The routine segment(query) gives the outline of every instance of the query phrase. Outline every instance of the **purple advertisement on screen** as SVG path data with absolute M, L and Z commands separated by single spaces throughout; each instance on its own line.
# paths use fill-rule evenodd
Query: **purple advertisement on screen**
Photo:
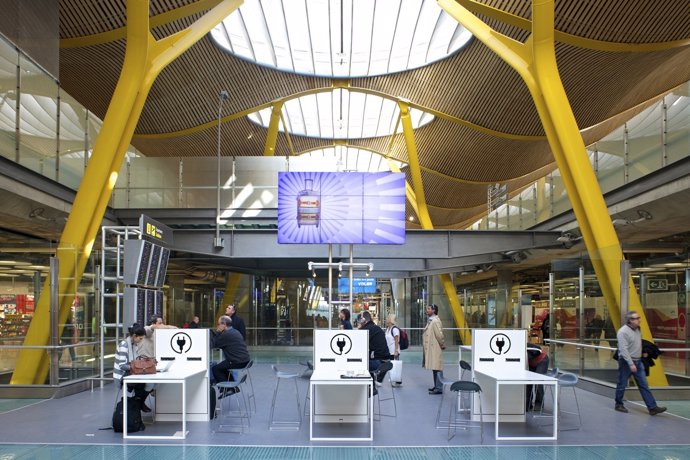
M 405 244 L 405 175 L 401 173 L 368 173 L 300 172 L 280 172 L 278 180 L 278 243 L 323 244 Z

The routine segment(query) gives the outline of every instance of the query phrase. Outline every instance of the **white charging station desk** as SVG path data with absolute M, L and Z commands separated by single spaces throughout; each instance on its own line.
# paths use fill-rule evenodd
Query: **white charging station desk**
M 484 370 L 475 372 L 476 378 L 481 381 L 492 380 L 495 384 L 494 388 L 495 396 L 495 403 L 492 407 L 501 407 L 500 402 L 501 388 L 505 386 L 516 385 L 524 388 L 525 385 L 550 385 L 554 386 L 553 394 L 558 395 L 558 379 L 526 370 L 517 371 L 515 370 Z M 501 436 L 499 433 L 500 411 L 495 417 L 495 440 L 557 440 L 557 416 L 552 416 L 553 426 L 553 431 L 551 436 Z M 553 413 L 558 414 L 558 398 L 554 396 L 554 404 Z M 524 397 L 520 402 L 524 405 Z
M 123 438 L 148 439 L 186 439 L 186 421 L 209 421 L 210 417 L 208 366 L 209 344 L 209 331 L 205 329 L 157 329 L 155 333 L 157 368 L 168 368 L 165 372 L 146 375 L 131 375 L 124 378 L 124 383 L 155 383 L 155 399 L 156 403 L 155 420 L 163 422 L 178 421 L 182 422 L 182 431 L 171 435 L 147 435 L 143 432 L 136 435 L 129 435 L 126 430 L 126 403 L 123 408 Z
M 310 380 L 310 441 L 373 441 L 373 381 L 368 371 L 368 331 L 352 330 L 343 331 L 337 330 L 314 330 L 314 371 Z
M 196 369 L 187 370 L 179 369 L 160 373 L 144 375 L 131 375 L 124 378 L 124 384 L 133 383 L 152 383 L 156 385 L 157 396 L 155 421 L 181 421 L 181 431 L 171 435 L 148 435 L 144 434 L 130 435 L 127 431 L 127 404 L 123 404 L 123 439 L 186 439 L 186 422 L 192 418 L 188 411 L 189 402 L 193 406 L 195 399 L 199 399 L 198 383 L 207 380 L 205 371 Z M 174 397 L 173 404 L 169 402 L 161 403 L 159 392 Z M 159 412 L 159 408 L 165 412 Z
M 484 421 L 494 421 L 496 440 L 557 440 L 557 417 L 553 417 L 553 436 L 499 436 L 499 421 L 526 423 L 525 400 L 525 385 L 537 384 L 554 386 L 554 414 L 557 414 L 557 379 L 528 371 L 526 350 L 527 340 L 527 330 L 518 329 L 473 329 L 472 362 L 473 380 L 481 386 L 483 392 L 475 398 L 473 408 L 473 420 L 480 420 L 476 398 L 481 397 Z

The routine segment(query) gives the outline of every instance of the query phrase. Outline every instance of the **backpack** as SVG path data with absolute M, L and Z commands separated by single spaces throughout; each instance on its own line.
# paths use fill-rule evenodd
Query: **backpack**
M 400 334 L 399 339 L 399 348 L 400 350 L 404 350 L 408 348 L 409 346 L 409 340 L 408 336 L 405 331 L 397 326 L 395 326 L 399 331 Z
M 127 429 L 128 433 L 132 433 L 145 430 L 145 426 L 141 417 L 141 407 L 139 402 L 133 397 L 127 397 L 127 414 L 128 418 L 127 423 Z M 116 405 L 112 420 L 113 432 L 123 432 L 123 400 L 121 399 Z

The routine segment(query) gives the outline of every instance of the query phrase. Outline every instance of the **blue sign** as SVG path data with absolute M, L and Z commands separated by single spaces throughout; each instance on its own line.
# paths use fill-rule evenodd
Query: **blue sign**
M 352 293 L 376 293 L 376 284 L 377 286 L 376 278 L 367 277 L 367 278 L 353 278 Z M 339 278 L 338 283 L 338 290 L 340 294 L 349 293 L 349 278 Z

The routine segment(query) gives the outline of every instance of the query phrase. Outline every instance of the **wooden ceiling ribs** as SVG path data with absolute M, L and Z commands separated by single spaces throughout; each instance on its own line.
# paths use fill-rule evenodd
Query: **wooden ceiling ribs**
M 663 93 L 690 79 L 690 46 L 681 46 L 690 42 L 690 2 L 683 0 L 652 2 L 645 0 L 563 0 L 556 2 L 555 28 L 567 42 L 556 43 L 556 54 L 561 78 L 586 144 L 596 142 Z M 163 70 L 153 86 L 136 129 L 133 145 L 148 157 L 208 157 L 216 155 L 216 129 L 154 139 L 138 137 L 145 134 L 174 133 L 215 121 L 218 114 L 218 91 L 228 90 L 231 98 L 223 104 L 223 116 L 236 113 L 310 89 L 331 87 L 332 79 L 296 75 L 259 66 L 233 56 L 215 46 L 207 36 Z M 486 209 L 486 183 L 505 182 L 512 195 L 555 167 L 546 139 L 519 140 L 496 137 L 437 117 L 433 122 L 415 131 L 427 201 L 435 228 L 461 228 Z M 350 79 L 350 86 L 404 99 L 497 132 L 526 136 L 545 136 L 530 93 L 518 75 L 480 42 L 473 39 L 467 46 L 449 58 L 419 69 L 382 76 Z M 116 39 L 93 45 L 60 49 L 61 83 L 66 91 L 96 115 L 103 119 L 118 78 L 124 51 L 124 40 Z M 125 26 L 124 0 L 60 0 L 60 38 L 73 39 L 109 32 Z M 223 123 L 221 155 L 262 156 L 267 130 L 243 118 Z M 522 0 L 492 0 L 477 2 L 518 18 L 508 25 L 495 16 L 480 16 L 497 31 L 515 40 L 524 41 L 530 32 L 519 25 L 531 18 L 531 2 Z M 348 145 L 363 147 L 385 153 L 391 143 L 390 157 L 407 163 L 405 139 L 399 134 L 391 141 L 390 137 L 349 140 Z M 163 22 L 151 32 L 159 38 L 178 32 L 202 15 L 199 11 Z M 177 8 L 197 6 L 193 0 L 150 0 L 151 17 L 174 13 Z M 296 152 L 333 145 L 333 140 L 289 136 Z M 283 133 L 276 142 L 276 155 L 288 155 L 289 149 Z M 656 44 L 657 49 L 640 52 L 632 45 Z M 626 44 L 631 46 L 624 51 L 601 51 Z M 214 0 L 202 0 L 212 6 Z

